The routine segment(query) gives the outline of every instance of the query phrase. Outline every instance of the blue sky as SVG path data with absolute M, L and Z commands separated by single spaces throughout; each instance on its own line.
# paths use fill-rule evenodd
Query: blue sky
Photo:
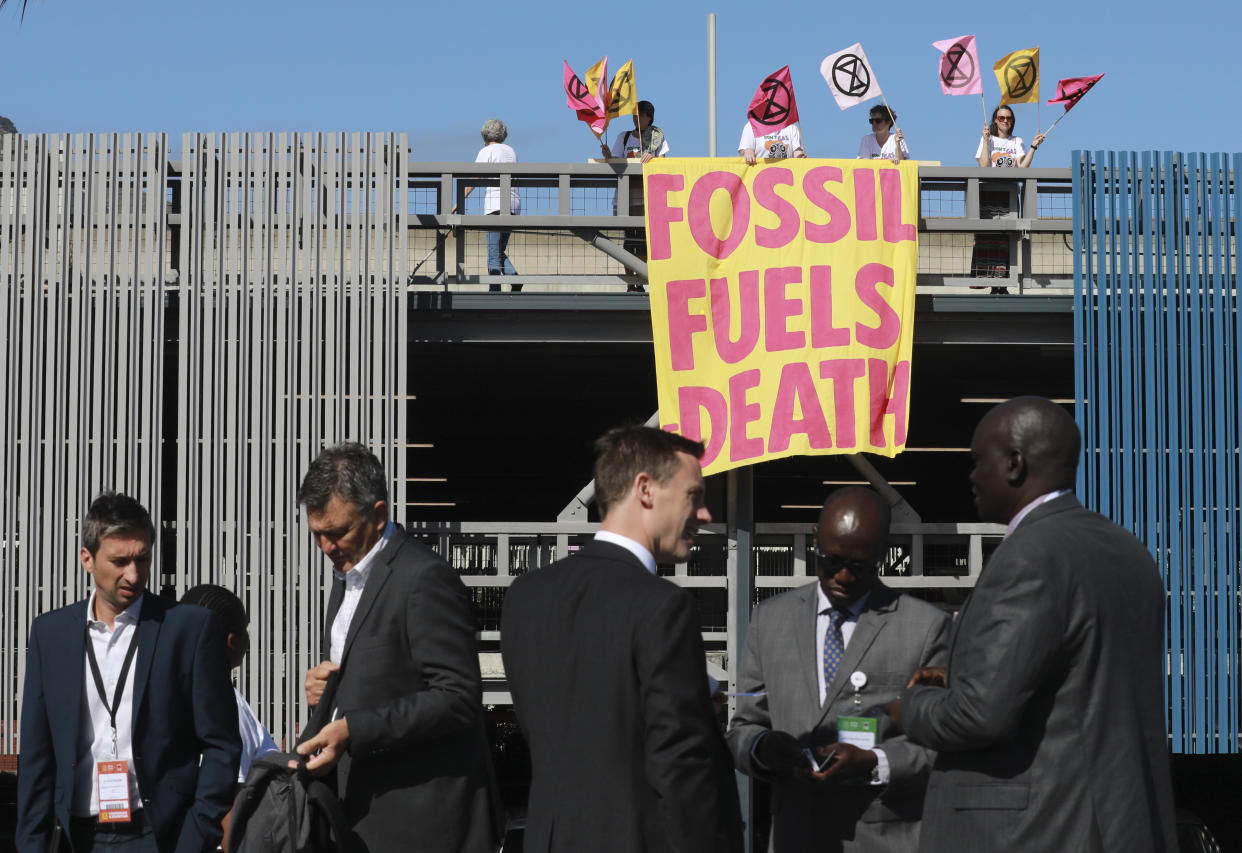
M 235 0 L 207 3 L 142 0 L 32 0 L 21 23 L 20 0 L 11 0 L 0 14 L 0 111 L 24 132 L 163 131 L 176 136 L 187 131 L 407 131 L 418 160 L 474 160 L 483 119 L 500 116 L 522 161 L 581 162 L 598 151 L 588 131 L 565 107 L 559 79 L 562 58 L 580 72 L 606 53 L 613 69 L 633 56 L 639 97 L 651 100 L 675 155 L 707 155 L 707 14 L 717 13 L 718 152 L 734 154 L 747 104 L 763 76 L 789 63 L 810 156 L 853 157 L 866 126 L 866 105 L 840 112 L 817 70 L 823 56 L 860 40 L 916 157 L 957 165 L 971 164 L 983 121 L 980 97 L 940 95 L 932 41 L 970 33 L 978 37 L 989 111 L 999 97 L 990 64 L 1013 49 L 1041 45 L 1043 100 L 1051 97 L 1058 77 L 1108 74 L 1052 134 L 1033 165 L 1064 167 L 1073 149 L 1238 150 L 1239 114 L 1232 70 L 1242 10 L 1229 0 L 1188 0 L 1159 13 L 1140 4 L 1077 2 L 830 3 L 789 0 L 785 3 L 723 2 L 534 3 Z M 1036 125 L 1035 105 L 1017 105 L 1017 134 L 1030 141 Z M 1041 122 L 1047 128 L 1062 108 L 1044 105 Z

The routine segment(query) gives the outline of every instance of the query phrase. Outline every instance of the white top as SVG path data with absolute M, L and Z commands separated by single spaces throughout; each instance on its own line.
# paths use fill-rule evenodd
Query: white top
M 234 687 L 236 703 L 238 708 L 239 728 L 242 744 L 242 749 L 238 781 L 244 782 L 254 762 L 264 754 L 279 750 L 269 732 L 258 719 L 252 708 L 240 692 Z
M 858 157 L 864 159 L 893 159 L 896 155 L 896 136 L 891 132 L 882 147 L 878 144 L 874 133 L 869 133 L 863 136 L 860 142 Z M 901 151 L 906 158 L 910 157 L 909 150 L 903 138 L 901 144 Z
M 334 577 L 345 580 L 345 589 L 343 598 L 331 628 L 329 658 L 333 663 L 340 664 L 351 621 L 361 596 L 374 559 L 391 538 L 396 529 L 395 523 L 389 521 L 381 538 L 365 556 L 351 569 L 345 574 L 333 569 Z
M 1011 136 L 1006 140 L 992 134 L 989 138 L 989 148 L 988 159 L 993 167 L 1017 167 L 1026 153 L 1022 137 Z M 981 134 L 976 153 L 976 162 L 984 153 L 984 140 Z
M 1013 533 L 1022 520 L 1032 511 L 1039 506 L 1064 495 L 1070 494 L 1072 490 L 1068 489 L 1063 489 L 1044 494 L 1034 500 L 1025 506 L 1012 518 L 1007 526 L 1004 536 L 1006 538 Z
M 641 139 L 631 128 L 618 134 L 611 148 L 611 157 L 616 158 L 625 158 L 627 154 L 627 148 L 641 148 Z M 670 148 L 665 137 L 655 153 L 656 157 L 664 157 L 668 155 Z
M 744 125 L 738 148 L 739 152 L 749 149 L 754 151 L 756 158 L 767 159 L 781 159 L 793 157 L 796 151 L 804 148 L 799 124 L 795 123 L 783 128 L 779 131 L 756 138 L 748 120 Z
M 99 761 L 124 760 L 129 762 L 129 781 L 131 809 L 140 808 L 141 800 L 133 765 L 132 731 L 134 678 L 138 665 L 136 654 L 122 688 L 123 692 L 116 716 L 117 753 L 113 755 L 111 718 L 94 680 L 85 652 L 82 661 L 85 701 L 82 706 L 77 744 L 78 751 L 70 811 L 75 817 L 98 815 L 98 776 L 95 763 Z M 109 629 L 105 622 L 94 619 L 96 594 L 93 590 L 87 604 L 87 627 L 109 703 L 113 700 L 124 660 L 136 632 L 141 610 L 142 596 L 114 619 L 114 629 Z
M 829 612 L 833 606 L 824 592 L 821 584 L 816 583 L 818 603 L 816 630 L 817 665 L 820 702 L 822 706 L 827 697 L 828 684 L 824 680 L 823 666 L 825 634 L 830 624 Z M 860 615 L 870 594 L 868 591 L 853 602 L 846 606 L 847 618 L 840 626 L 844 648 L 848 648 Z M 884 750 L 878 747 L 873 750 L 877 758 L 877 784 L 888 784 L 890 777 L 890 767 Z
M 633 553 L 642 563 L 647 570 L 653 575 L 657 573 L 657 566 L 654 556 L 642 545 L 636 541 L 622 535 L 606 530 L 600 530 L 594 535 L 594 539 L 618 545 Z
M 513 148 L 504 143 L 491 143 L 483 146 L 476 157 L 475 163 L 518 163 L 517 155 Z M 500 208 L 499 201 L 499 187 L 486 187 L 484 206 L 484 214 L 498 213 Z M 519 190 L 514 186 L 511 190 L 511 215 L 520 213 L 521 204 Z

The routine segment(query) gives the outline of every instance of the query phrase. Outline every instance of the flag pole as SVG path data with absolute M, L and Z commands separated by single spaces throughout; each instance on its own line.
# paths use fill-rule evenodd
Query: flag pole
M 1051 132 L 1060 121 L 1062 119 L 1068 114 L 1069 110 L 1067 109 L 1061 116 L 1056 119 L 1050 127 L 1048 131 L 1044 132 L 1045 138 Z
M 984 123 L 985 125 L 989 124 L 988 113 L 987 115 L 985 96 L 981 90 L 981 105 Z

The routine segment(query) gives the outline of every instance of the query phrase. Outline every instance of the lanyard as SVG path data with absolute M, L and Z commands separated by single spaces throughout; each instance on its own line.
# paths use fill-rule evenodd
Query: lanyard
M 137 637 L 139 625 L 135 624 L 119 677 L 119 681 L 111 702 L 109 703 L 98 662 L 95 654 L 89 624 L 86 628 L 86 652 L 94 682 L 99 696 L 110 716 L 112 735 L 113 758 L 118 757 L 117 729 L 116 716 L 123 694 L 128 673 L 138 648 Z

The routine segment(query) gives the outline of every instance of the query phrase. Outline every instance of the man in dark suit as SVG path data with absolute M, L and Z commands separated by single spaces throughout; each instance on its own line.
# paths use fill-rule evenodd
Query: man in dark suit
M 480 672 L 475 641 L 475 623 L 468 594 L 458 575 L 434 552 L 411 538 L 389 519 L 387 479 L 379 460 L 361 444 L 345 443 L 325 450 L 311 465 L 297 493 L 316 543 L 332 563 L 334 576 L 324 627 L 324 661 L 307 672 L 307 703 L 317 710 L 298 748 L 313 773 L 335 772 L 336 788 L 361 849 L 374 852 L 415 847 L 442 853 L 492 853 L 499 833 L 499 807 L 482 720 Z
M 850 487 L 835 491 L 823 505 L 816 531 L 816 571 L 820 581 L 770 598 L 755 609 L 742 658 L 738 687 L 741 697 L 727 736 L 737 766 L 745 773 L 772 781 L 773 819 L 770 848 L 775 853 L 811 850 L 910 853 L 916 850 L 924 790 L 934 753 L 908 741 L 876 707 L 895 699 L 917 668 L 944 664 L 950 618 L 936 607 L 889 589 L 878 579 L 878 568 L 887 551 L 891 512 L 887 503 L 870 488 Z M 874 718 L 875 733 L 854 735 L 867 743 L 837 743 L 839 718 Z M 814 773 L 803 749 L 833 758 L 824 770 Z
M 502 621 L 502 653 L 515 708 L 531 748 L 533 771 L 525 849 L 534 853 L 629 853 L 730 851 L 741 849 L 741 821 L 735 779 L 708 695 L 698 613 L 691 594 L 656 576 L 656 563 L 686 560 L 699 524 L 710 522 L 700 465 L 703 445 L 647 426 L 612 429 L 596 443 L 595 491 L 603 522 L 595 539 L 573 556 L 517 579 L 505 598 Z
M 31 628 L 21 718 L 16 845 L 20 853 L 43 853 L 58 846 L 55 837 L 71 842 L 75 853 L 99 849 L 187 853 L 214 850 L 221 837 L 221 820 L 230 807 L 241 749 L 224 637 L 213 615 L 205 609 L 166 601 L 146 592 L 155 532 L 148 512 L 132 498 L 107 492 L 93 500 L 83 525 L 80 561 L 95 583 L 90 598 L 37 617 Z
M 1172 851 L 1177 849 L 1164 715 L 1163 636 L 1165 588 L 1146 548 L 1127 531 L 1081 506 L 1073 495 L 1080 444 L 1078 428 L 1063 408 L 1043 398 L 1023 397 L 993 408 L 977 426 L 971 445 L 974 467 L 970 476 L 980 519 L 1009 525 L 1005 539 L 992 556 L 953 626 L 947 669 L 923 671 L 891 710 L 912 739 L 938 751 L 928 789 L 921 849 L 927 851 Z

